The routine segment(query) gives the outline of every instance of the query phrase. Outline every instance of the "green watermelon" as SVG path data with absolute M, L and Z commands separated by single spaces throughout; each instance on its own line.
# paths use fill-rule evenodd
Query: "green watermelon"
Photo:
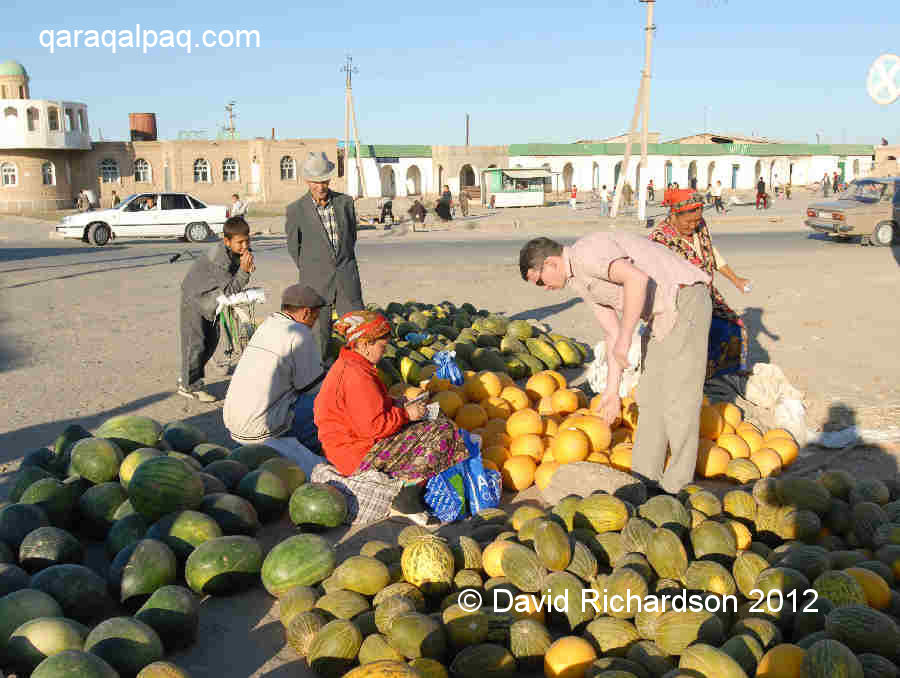
M 91 437 L 91 433 L 79 425 L 75 424 L 67 427 L 57 438 L 53 447 L 54 459 L 52 463 L 52 469 L 55 473 L 62 474 L 66 473 L 69 467 L 71 449 L 75 443 L 82 439 Z
M 8 496 L 11 502 L 16 502 L 20 501 L 22 495 L 28 487 L 39 480 L 54 477 L 52 473 L 45 469 L 37 466 L 22 466 L 14 477 L 10 491 Z
M 188 454 L 175 451 L 168 451 L 167 456 L 178 459 L 197 472 L 202 472 L 204 468 L 202 464 L 196 459 Z
M 208 473 L 202 472 L 198 474 L 202 481 L 204 486 L 204 496 L 211 494 L 221 493 L 225 493 L 227 489 L 222 481 L 218 478 Z
M 121 485 L 127 490 L 131 478 L 136 468 L 145 461 L 151 458 L 163 456 L 163 452 L 155 448 L 139 448 L 126 456 L 121 463 L 119 470 L 119 477 Z
M 118 445 L 121 450 L 126 454 L 143 447 L 156 447 L 161 439 L 163 430 L 159 423 L 149 417 L 132 415 L 120 415 L 107 420 L 95 433 L 96 437 L 109 439 Z
M 136 678 L 191 678 L 190 674 L 185 670 L 175 664 L 165 661 L 159 661 L 148 665 L 137 674 Z
M 31 620 L 46 617 L 59 617 L 63 615 L 62 608 L 54 598 L 45 592 L 28 588 L 7 594 L 0 599 L 0 658 L 5 655 L 7 644 L 12 634 L 22 625 Z
M 203 483 L 196 473 L 181 461 L 168 456 L 149 459 L 138 466 L 131 478 L 128 489 L 129 499 L 135 510 L 149 520 L 154 521 L 169 513 L 197 507 L 203 499 Z
M 262 566 L 262 582 L 267 591 L 273 596 L 277 596 L 297 586 L 312 586 L 321 582 L 332 575 L 336 566 L 336 553 L 331 544 L 321 536 L 312 534 L 302 534 L 287 538 L 271 549 Z
M 285 486 L 289 495 L 293 493 L 295 489 L 307 481 L 306 473 L 294 462 L 286 458 L 280 457 L 265 461 L 260 467 L 261 470 L 265 470 L 274 473 L 281 479 Z
M 167 651 L 171 652 L 191 645 L 195 640 L 199 625 L 199 602 L 192 592 L 182 586 L 168 585 L 157 589 L 136 613 L 134 617 L 152 627 L 160 636 Z
M 204 496 L 202 501 L 199 510 L 213 518 L 220 526 L 224 535 L 242 535 L 253 536 L 260 527 L 260 524 L 256 510 L 250 502 L 234 494 L 222 493 L 215 493 Z
M 244 476 L 237 487 L 237 494 L 250 502 L 256 510 L 262 522 L 268 522 L 279 519 L 284 513 L 287 506 L 290 494 L 279 476 L 269 470 L 257 469 Z
M 54 474 L 55 455 L 51 450 L 45 447 L 30 452 L 24 455 L 20 465 L 20 469 L 31 467 L 40 468 Z
M 51 525 L 46 510 L 35 504 L 20 504 L 16 503 L 0 509 L 0 540 L 17 552 L 21 543 L 28 534 L 37 528 Z
M 55 616 L 65 616 L 87 624 L 105 615 L 113 607 L 107 591 L 106 583 L 97 573 L 87 567 L 77 564 L 62 564 L 52 566 L 38 572 L 31 577 L 30 587 L 47 593 L 58 601 L 64 614 Z
M 213 518 L 197 511 L 187 510 L 173 513 L 166 515 L 150 527 L 147 533 L 148 538 L 160 540 L 170 547 L 180 561 L 184 561 L 196 547 L 205 542 L 223 536 L 222 530 Z
M 27 488 L 20 499 L 20 503 L 38 506 L 45 511 L 51 524 L 60 527 L 65 527 L 69 525 L 73 518 L 76 499 L 63 483 L 54 478 L 45 478 L 37 481 Z
M 7 595 L 10 593 L 28 588 L 30 581 L 30 576 L 21 568 L 13 564 L 0 564 L 0 597 Z
M 226 595 L 244 590 L 254 585 L 259 579 L 263 558 L 262 546 L 253 538 L 246 536 L 227 536 L 205 542 L 195 549 L 188 558 L 185 567 L 185 579 L 191 589 L 198 593 L 213 595 Z
M 135 512 L 116 521 L 108 532 L 105 543 L 107 556 L 112 560 L 124 548 L 140 541 L 149 529 L 149 525 L 144 517 Z
M 81 519 L 79 526 L 86 535 L 103 540 L 115 521 L 113 517 L 118 509 L 128 498 L 125 490 L 120 483 L 110 481 L 91 487 L 81 495 L 78 504 Z
M 77 442 L 72 448 L 69 474 L 79 476 L 95 484 L 99 484 L 114 480 L 118 475 L 120 465 L 124 458 L 123 452 L 115 441 L 99 438 L 86 438 Z
M 170 422 L 163 428 L 162 437 L 174 451 L 185 453 L 191 453 L 195 447 L 201 444 L 207 443 L 207 437 L 206 433 L 195 427 L 185 422 Z
M 19 562 L 24 569 L 32 573 L 51 566 L 66 563 L 80 564 L 83 560 L 84 552 L 82 545 L 74 536 L 64 530 L 54 527 L 41 527 L 28 534 L 21 544 L 19 552 Z
M 139 515 L 134 509 L 129 499 L 122 503 L 114 514 L 113 517 L 114 521 L 118 521 L 127 516 L 136 514 Z
M 176 581 L 178 569 L 175 555 L 165 543 L 156 539 L 144 539 L 122 549 L 117 555 L 110 566 L 108 577 L 110 591 L 123 603 L 132 608 L 140 606 L 160 587 L 172 584 Z
M 208 443 L 201 443 L 194 448 L 191 452 L 192 456 L 198 460 L 202 464 L 206 466 L 215 461 L 226 459 L 230 453 L 228 449 L 220 445 Z
M 334 528 L 344 523 L 348 516 L 348 507 L 346 498 L 338 489 L 330 485 L 321 483 L 307 483 L 297 488 L 291 496 L 289 504 L 289 510 L 291 521 L 295 525 L 309 529 L 323 529 Z
M 15 564 L 17 560 L 15 555 L 11 548 L 4 542 L 0 541 L 0 564 Z
M 204 472 L 208 473 L 220 479 L 223 483 L 229 492 L 235 489 L 238 485 L 240 481 L 250 470 L 246 465 L 238 461 L 231 459 L 225 459 L 212 462 L 204 468 Z
M 17 628 L 10 638 L 6 650 L 9 664 L 22 674 L 29 674 L 46 658 L 67 650 L 82 650 L 89 629 L 76 621 L 60 617 L 41 617 L 28 621 Z
M 116 670 L 98 656 L 78 650 L 68 650 L 49 657 L 40 663 L 32 674 L 32 678 L 60 678 L 64 676 L 76 676 L 80 678 L 121 678 Z
M 247 445 L 238 448 L 229 454 L 229 459 L 242 463 L 250 470 L 256 470 L 261 464 L 270 459 L 277 458 L 280 456 L 277 451 L 270 447 L 263 445 Z
M 153 662 L 162 660 L 164 656 L 163 644 L 157 633 L 148 625 L 134 618 L 128 617 L 114 617 L 99 624 L 89 633 L 85 641 L 84 650 L 105 660 L 122 676 L 135 676 L 142 669 Z

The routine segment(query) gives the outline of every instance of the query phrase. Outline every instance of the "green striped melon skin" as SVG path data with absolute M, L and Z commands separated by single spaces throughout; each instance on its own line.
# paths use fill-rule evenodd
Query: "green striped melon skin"
M 223 533 L 217 522 L 209 516 L 197 511 L 187 510 L 168 514 L 152 525 L 147 532 L 147 538 L 157 539 L 165 543 L 175 554 L 183 562 L 197 546 L 210 540 L 222 537 Z
M 69 474 L 79 476 L 93 483 L 98 484 L 111 481 L 118 477 L 119 468 L 124 458 L 124 453 L 115 441 L 99 438 L 87 438 L 79 441 L 72 447 Z
M 220 479 L 229 493 L 236 488 L 242 479 L 250 470 L 246 465 L 233 459 L 222 459 L 210 463 L 205 467 L 204 472 L 208 473 Z
M 895 660 L 900 652 L 900 629 L 890 616 L 864 605 L 850 605 L 842 607 L 837 607 L 827 615 L 825 629 L 830 636 L 845 644 L 855 652 L 860 653 L 870 652 Z
M 96 438 L 103 438 L 113 441 L 126 454 L 143 447 L 155 447 L 159 444 L 163 430 L 159 423 L 149 417 L 132 415 L 120 415 L 107 420 L 95 433 Z
M 176 556 L 164 542 L 154 539 L 143 539 L 122 549 L 115 558 L 110 567 L 108 577 L 110 589 L 122 603 L 134 608 L 141 604 L 158 589 L 175 582 L 178 572 Z
M 157 633 L 148 625 L 132 617 L 115 617 L 101 622 L 90 632 L 85 640 L 84 650 L 102 658 L 123 676 L 134 676 L 146 666 L 164 658 L 164 651 L 162 642 Z
M 197 508 L 203 499 L 203 483 L 196 473 L 182 462 L 170 457 L 159 457 L 145 461 L 135 470 L 128 487 L 129 500 L 136 511 L 151 521 L 155 521 L 167 514 L 186 509 Z
M 198 510 L 213 518 L 219 524 L 225 536 L 240 535 L 253 536 L 261 526 L 256 510 L 250 502 L 236 495 L 222 492 L 205 495 Z
M 141 540 L 148 530 L 149 525 L 144 517 L 135 512 L 116 521 L 108 532 L 105 544 L 107 556 L 112 560 L 123 549 Z
M 302 534 L 287 538 L 275 546 L 266 557 L 262 567 L 262 583 L 270 595 L 278 596 L 297 586 L 314 586 L 334 574 L 337 560 L 335 551 L 331 544 L 321 536 L 312 534 Z
M 835 640 L 825 639 L 812 644 L 807 650 L 803 663 L 803 668 L 809 678 L 865 678 L 862 665 L 850 649 L 845 645 Z
M 26 489 L 21 498 L 19 503 L 35 505 L 44 510 L 51 524 L 58 527 L 65 527 L 71 524 L 77 499 L 62 482 L 54 478 L 44 478 L 34 483 Z
M 0 564 L 0 597 L 6 596 L 10 593 L 24 589 L 28 587 L 30 580 L 29 574 L 24 570 L 16 565 L 10 564 Z
M 85 534 L 100 539 L 104 538 L 115 521 L 113 517 L 118 509 L 128 498 L 127 493 L 120 483 L 110 481 L 94 486 L 86 490 L 79 499 L 78 506 L 81 519 L 78 526 Z
M 93 654 L 77 650 L 67 650 L 44 660 L 35 670 L 32 674 L 32 678 L 58 678 L 71 676 L 79 678 L 121 678 L 116 670 L 104 660 Z
M 198 473 L 198 475 L 202 480 L 204 488 L 204 497 L 211 494 L 225 493 L 227 489 L 222 481 L 217 477 L 205 472 Z
M 89 629 L 76 621 L 60 617 L 41 617 L 27 622 L 18 627 L 12 635 L 6 649 L 6 654 L 10 665 L 23 674 L 30 674 L 45 658 L 67 650 L 82 650 Z
M 42 527 L 31 532 L 23 541 L 19 550 L 19 562 L 25 570 L 32 573 L 54 565 L 68 563 L 78 564 L 82 562 L 84 553 L 81 543 L 72 535 L 64 530 L 53 527 Z
M 196 638 L 199 625 L 199 602 L 194 594 L 185 587 L 176 585 L 167 585 L 156 590 L 133 617 L 153 628 L 160 637 L 168 653 L 191 645 Z
M 298 487 L 290 497 L 289 510 L 291 520 L 295 525 L 312 529 L 332 528 L 337 527 L 346 520 L 348 513 L 347 499 L 336 487 L 321 483 L 308 483 Z
M 34 619 L 45 617 L 62 617 L 63 613 L 61 606 L 51 595 L 42 591 L 28 588 L 7 594 L 0 599 L 0 658 L 5 654 L 7 644 L 11 636 L 20 626 Z
M 259 469 L 269 471 L 276 474 L 283 482 L 289 494 L 293 493 L 295 489 L 307 481 L 306 473 L 295 463 L 288 459 L 280 457 L 267 460 L 261 464 Z
M 22 542 L 28 534 L 37 528 L 50 525 L 49 517 L 44 509 L 34 504 L 20 504 L 16 503 L 0 509 L 0 540 L 17 552 Z
M 265 445 L 247 445 L 238 448 L 229 455 L 229 459 L 237 461 L 245 465 L 250 471 L 258 469 L 261 464 L 271 459 L 280 457 L 277 451 L 272 448 Z
M 215 461 L 226 459 L 230 453 L 228 449 L 220 445 L 209 443 L 201 443 L 194 448 L 191 453 L 200 463 L 206 466 Z
M 204 468 L 200 462 L 192 456 L 185 453 L 174 451 L 169 451 L 166 456 L 180 460 L 193 470 L 197 472 L 202 472 Z
M 256 509 L 260 519 L 264 522 L 269 522 L 280 518 L 284 513 L 287 507 L 290 494 L 281 478 L 273 472 L 261 469 L 257 469 L 244 476 L 238 485 L 237 494 L 251 502 Z
M 76 564 L 63 564 L 49 567 L 32 576 L 30 587 L 43 591 L 58 601 L 64 614 L 55 616 L 65 616 L 87 624 L 101 617 L 111 608 L 112 602 L 107 591 L 106 583 L 97 573 L 85 566 Z
M 126 456 L 120 465 L 119 472 L 119 479 L 122 486 L 127 490 L 129 483 L 134 472 L 139 465 L 145 461 L 152 458 L 163 456 L 163 452 L 155 448 L 139 448 Z
M 706 644 L 698 643 L 687 648 L 680 657 L 679 668 L 688 671 L 692 670 L 697 671 L 702 675 L 713 676 L 717 678 L 746 678 L 747 674 L 739 664 L 727 654 L 721 650 Z
M 67 427 L 55 440 L 53 447 L 54 460 L 52 464 L 52 469 L 55 473 L 64 474 L 69 466 L 71 450 L 75 443 L 82 439 L 91 437 L 91 433 L 79 425 L 74 424 Z
M 35 466 L 21 467 L 14 477 L 13 485 L 9 492 L 8 497 L 11 502 L 16 502 L 20 501 L 22 495 L 29 486 L 41 479 L 54 477 L 52 473 L 43 468 Z
M 263 561 L 263 552 L 261 546 L 255 539 L 245 536 L 227 536 L 205 542 L 195 549 L 188 558 L 185 567 L 185 579 L 191 589 L 197 593 L 216 595 L 223 595 L 238 592 L 255 584 L 259 579 Z
M 203 431 L 185 422 L 170 422 L 163 428 L 162 437 L 174 451 L 185 453 L 191 453 L 198 445 L 207 443 L 207 434 Z

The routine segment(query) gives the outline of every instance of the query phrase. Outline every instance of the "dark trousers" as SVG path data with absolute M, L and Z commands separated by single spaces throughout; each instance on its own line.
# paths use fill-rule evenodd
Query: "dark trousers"
M 298 441 L 315 454 L 322 456 L 322 448 L 317 436 L 318 432 L 314 419 L 313 407 L 316 394 L 306 393 L 299 395 L 294 405 L 294 418 L 291 432 Z
M 725 210 L 721 196 L 717 196 L 716 198 L 715 196 L 715 206 L 717 213 L 726 211 Z
M 220 338 L 220 329 L 218 321 L 210 321 L 203 317 L 200 311 L 195 304 L 182 300 L 179 309 L 179 338 L 180 348 L 179 381 L 184 388 L 195 388 L 202 385 L 205 367 L 214 354 Z
M 332 332 L 332 315 L 335 308 L 339 317 L 351 311 L 364 309 L 361 301 L 347 302 L 339 296 L 328 305 L 321 308 L 317 323 L 319 331 L 319 344 L 321 355 L 324 361 L 328 361 L 327 351 L 328 345 Z

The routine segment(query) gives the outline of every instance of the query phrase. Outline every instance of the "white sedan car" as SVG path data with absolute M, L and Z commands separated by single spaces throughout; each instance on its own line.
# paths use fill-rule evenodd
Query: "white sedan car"
M 186 193 L 135 193 L 125 198 L 116 208 L 90 211 L 64 217 L 56 232 L 66 238 L 80 239 L 97 246 L 106 245 L 111 238 L 152 237 L 183 237 L 190 242 L 198 242 L 206 240 L 214 234 L 221 234 L 229 209 L 221 205 L 208 205 Z

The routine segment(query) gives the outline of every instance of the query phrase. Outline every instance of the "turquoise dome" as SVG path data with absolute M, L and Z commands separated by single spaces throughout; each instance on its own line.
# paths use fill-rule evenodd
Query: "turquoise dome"
M 0 76 L 19 76 L 28 77 L 24 67 L 19 63 L 13 60 L 8 60 L 0 64 Z

